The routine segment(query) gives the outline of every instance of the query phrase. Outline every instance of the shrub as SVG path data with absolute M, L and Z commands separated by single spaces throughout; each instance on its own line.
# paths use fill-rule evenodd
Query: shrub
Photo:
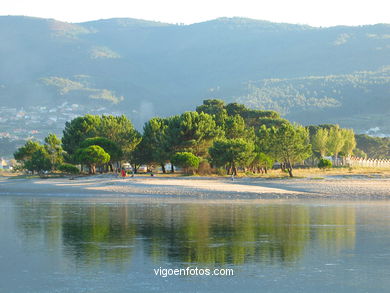
M 183 168 L 185 173 L 189 173 L 188 172 L 190 168 L 198 168 L 201 159 L 193 154 L 188 152 L 178 152 L 172 157 L 171 162 L 175 165 L 180 167 Z
M 332 167 L 332 162 L 330 160 L 326 159 L 320 159 L 319 163 L 318 164 L 318 168 L 323 169 L 328 169 Z
M 75 166 L 71 164 L 66 163 L 62 163 L 58 168 L 59 171 L 69 174 L 78 174 L 80 173 L 79 169 Z
M 225 168 L 221 167 L 216 169 L 216 174 L 220 176 L 226 176 L 227 174 L 227 170 Z
M 212 169 L 208 161 L 206 160 L 202 160 L 199 164 L 198 170 L 198 174 L 203 175 L 211 175 L 212 173 Z

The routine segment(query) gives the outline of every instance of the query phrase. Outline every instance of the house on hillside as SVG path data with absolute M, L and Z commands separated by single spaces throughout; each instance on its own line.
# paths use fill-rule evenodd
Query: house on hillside
M 2 158 L 0 158 L 0 169 L 7 169 L 8 165 L 6 161 Z

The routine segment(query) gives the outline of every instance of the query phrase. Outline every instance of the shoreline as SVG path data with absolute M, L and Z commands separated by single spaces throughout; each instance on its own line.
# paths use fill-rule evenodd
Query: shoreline
M 154 198 L 158 199 L 167 198 L 202 200 L 216 200 L 220 199 L 237 200 L 303 199 L 340 200 L 352 201 L 357 200 L 390 200 L 390 177 L 379 177 L 353 175 L 349 176 L 329 176 L 319 179 L 315 178 L 271 179 L 243 177 L 237 178 L 233 181 L 229 178 L 223 177 L 169 177 L 159 176 L 153 177 L 139 175 L 133 178 L 118 178 L 113 175 L 94 175 L 96 176 L 79 177 L 72 180 L 68 178 L 28 179 L 18 179 L 0 178 L 0 196 L 27 195 L 54 197 L 70 196 L 75 197 L 111 197 Z

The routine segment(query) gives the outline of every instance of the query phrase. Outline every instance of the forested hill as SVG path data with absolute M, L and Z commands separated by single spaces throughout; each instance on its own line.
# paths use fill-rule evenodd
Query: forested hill
M 156 115 L 164 116 L 190 110 L 207 98 L 222 98 L 229 102 L 237 101 L 263 109 L 280 110 L 289 118 L 305 123 L 318 123 L 319 118 L 352 126 L 359 131 L 379 126 L 390 118 L 390 82 L 389 78 L 390 52 L 390 24 L 352 27 L 315 28 L 308 26 L 274 23 L 240 18 L 223 18 L 191 25 L 175 25 L 132 19 L 112 19 L 73 24 L 44 19 L 12 16 L 2 16 L 0 22 L 0 104 L 7 107 L 50 106 L 60 105 L 65 102 L 84 105 L 88 108 L 104 107 L 108 110 L 126 113 L 138 127 L 147 119 Z

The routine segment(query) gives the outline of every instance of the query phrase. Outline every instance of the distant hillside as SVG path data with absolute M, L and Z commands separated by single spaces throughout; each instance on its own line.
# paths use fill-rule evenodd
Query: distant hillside
M 325 123 L 332 123 L 336 120 L 346 126 L 354 127 L 359 133 L 369 129 L 368 124 L 374 125 L 390 135 L 390 124 L 388 123 L 390 116 L 390 65 L 377 71 L 358 71 L 350 74 L 317 76 L 309 76 L 300 78 L 282 79 L 265 79 L 258 82 L 248 82 L 247 91 L 244 95 L 234 97 L 234 99 L 251 107 L 263 109 L 272 109 L 278 111 L 290 119 L 307 124 L 314 123 L 318 124 Z
M 307 26 L 275 23 L 239 18 L 223 18 L 197 24 L 181 26 L 133 19 L 112 19 L 73 24 L 44 19 L 12 16 L 2 16 L 0 22 L 0 104 L 9 107 L 33 106 L 40 105 L 55 106 L 65 102 L 81 104 L 87 107 L 101 106 L 110 111 L 118 111 L 128 114 L 139 128 L 146 119 L 156 115 L 169 115 L 192 109 L 206 98 L 224 98 L 230 102 L 236 100 L 261 109 L 271 109 L 283 112 L 287 117 L 303 123 L 313 123 L 322 120 L 342 123 L 362 131 L 379 126 L 390 118 L 390 83 L 389 79 L 390 53 L 390 24 L 353 27 L 314 28 Z

